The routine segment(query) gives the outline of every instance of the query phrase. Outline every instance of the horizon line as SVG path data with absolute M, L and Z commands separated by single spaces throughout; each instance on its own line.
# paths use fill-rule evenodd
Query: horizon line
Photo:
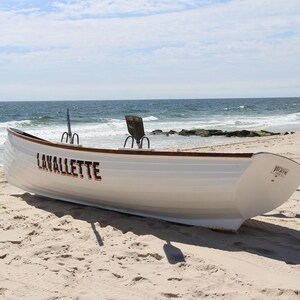
M 300 96 L 263 96 L 261 97 L 220 97 L 214 98 L 216 97 L 200 98 L 155 98 L 133 99 L 63 99 L 41 100 L 0 100 L 0 103 L 7 102 L 66 102 L 85 101 L 171 101 L 188 100 L 186 101 L 193 100 L 226 100 L 233 99 L 231 100 L 238 99 L 283 99 L 300 98 Z

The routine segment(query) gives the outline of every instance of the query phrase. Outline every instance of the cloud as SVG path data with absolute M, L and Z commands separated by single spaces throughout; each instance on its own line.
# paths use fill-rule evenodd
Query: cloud
M 3 0 L 0 4 L 0 9 L 5 10 L 12 11 L 16 13 L 24 13 L 26 14 L 30 12 L 49 13 L 58 13 L 65 17 L 100 17 L 105 18 L 116 17 L 125 17 L 141 15 L 150 15 L 164 13 L 176 12 L 199 8 L 220 3 L 225 3 L 230 0 L 159 0 L 105 0 L 74 0 L 46 1 L 33 0 L 29 1 L 13 0 Z
M 71 86 L 82 87 L 82 92 L 78 93 L 83 97 L 92 86 L 98 91 L 97 85 L 103 82 L 113 90 L 136 90 L 136 94 L 151 94 L 145 86 L 161 86 L 156 95 L 165 88 L 182 86 L 181 90 L 188 89 L 192 84 L 195 96 L 209 93 L 216 94 L 215 89 L 224 83 L 234 90 L 239 82 L 249 82 L 249 94 L 253 88 L 253 81 L 265 82 L 280 84 L 280 80 L 289 86 L 286 81 L 300 79 L 298 57 L 300 45 L 300 6 L 298 0 L 243 0 L 221 1 L 172 0 L 156 1 L 152 0 L 76 1 L 42 1 L 32 1 L 2 1 L 0 7 L 0 76 L 5 78 L 4 82 L 15 82 L 15 74 L 19 73 L 17 80 L 20 86 L 29 82 L 52 86 L 62 82 Z M 124 89 L 124 82 L 128 85 L 128 89 Z
M 90 0 L 85 1 L 81 0 L 74 0 L 67 3 L 59 2 L 55 2 L 53 5 L 64 14 L 68 16 L 93 16 L 110 17 L 114 16 L 125 17 L 141 15 L 150 15 L 154 14 L 176 12 L 190 10 L 222 2 L 225 1 L 211 0 L 204 0 L 200 1 L 194 0 L 163 0 L 159 1 L 155 0 L 105 0 L 104 1 Z

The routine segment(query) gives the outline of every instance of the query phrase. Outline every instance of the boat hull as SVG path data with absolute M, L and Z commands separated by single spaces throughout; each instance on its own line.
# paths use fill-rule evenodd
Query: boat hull
M 103 150 L 79 147 L 74 147 L 52 143 L 24 135 L 19 131 L 9 129 L 5 149 L 4 171 L 8 181 L 12 184 L 27 191 L 53 198 L 143 216 L 157 218 L 180 223 L 227 230 L 237 230 L 244 220 L 273 209 L 286 201 L 300 184 L 300 165 L 284 157 L 266 153 L 251 155 L 204 155 L 158 152 Z

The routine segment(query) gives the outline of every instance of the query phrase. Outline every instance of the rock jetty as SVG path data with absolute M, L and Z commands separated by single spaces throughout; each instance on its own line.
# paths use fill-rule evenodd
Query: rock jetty
M 262 137 L 267 136 L 280 135 L 281 133 L 262 130 L 242 130 L 226 131 L 215 129 L 203 129 L 199 128 L 201 129 L 194 129 L 190 130 L 182 129 L 181 131 L 177 132 L 173 130 L 167 131 L 163 131 L 159 129 L 154 130 L 149 134 L 156 135 L 164 135 L 168 136 L 172 134 L 176 134 L 184 136 L 198 136 L 205 137 L 216 136 L 237 137 Z M 283 134 L 287 134 L 289 133 L 285 133 Z

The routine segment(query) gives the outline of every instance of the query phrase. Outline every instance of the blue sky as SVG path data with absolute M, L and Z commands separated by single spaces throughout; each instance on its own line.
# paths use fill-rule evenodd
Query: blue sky
M 145 99 L 180 98 L 202 98 L 300 96 L 300 0 L 160 0 L 67 0 L 63 1 L 13 0 L 0 0 L 0 101 L 9 100 Z

